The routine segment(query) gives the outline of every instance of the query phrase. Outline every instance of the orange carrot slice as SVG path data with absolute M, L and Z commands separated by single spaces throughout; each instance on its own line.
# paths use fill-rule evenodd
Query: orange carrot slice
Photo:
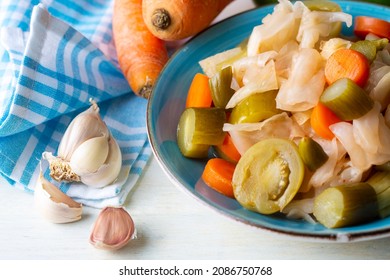
M 354 33 L 359 37 L 363 39 L 370 33 L 374 34 L 380 37 L 389 39 L 390 41 L 390 22 L 380 19 L 372 17 L 364 16 L 358 16 L 356 17 L 355 18 L 355 22 Z
M 203 181 L 210 187 L 222 194 L 229 197 L 234 198 L 233 188 L 232 183 L 232 179 L 235 168 L 236 165 L 230 162 L 220 158 L 211 158 L 207 163 L 203 172 L 202 177 Z
M 369 72 L 370 66 L 368 61 L 366 57 L 361 53 L 357 51 L 349 49 L 339 49 L 332 54 L 328 59 L 325 66 L 325 75 L 327 83 L 330 84 L 341 78 L 348 78 L 352 80 L 357 84 L 363 88 L 369 76 Z
M 231 162 L 236 163 L 238 162 L 241 157 L 241 155 L 236 148 L 230 135 L 227 133 L 223 142 L 221 145 L 216 146 L 216 150 L 221 158 L 222 158 Z
M 321 103 L 318 103 L 314 108 L 311 115 L 311 125 L 314 131 L 321 137 L 328 140 L 332 140 L 334 137 L 334 135 L 330 129 L 329 126 L 333 124 L 341 121 L 341 119 L 336 116 L 331 110 Z
M 212 98 L 211 91 L 209 85 L 209 77 L 201 73 L 197 73 L 194 77 L 188 91 L 186 103 L 186 107 L 211 107 L 212 102 Z

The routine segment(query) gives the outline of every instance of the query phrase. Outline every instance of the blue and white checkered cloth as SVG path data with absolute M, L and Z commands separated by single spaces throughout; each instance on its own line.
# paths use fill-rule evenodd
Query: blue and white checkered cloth
M 112 37 L 111 22 L 113 0 L 0 0 L 0 173 L 13 186 L 33 192 L 39 171 L 39 161 L 43 152 L 48 151 L 55 154 L 63 133 L 72 119 L 79 113 L 89 107 L 89 97 L 98 103 L 102 117 L 117 140 L 123 154 L 123 168 L 122 177 L 117 184 L 101 189 L 94 189 L 76 184 L 57 184 L 61 190 L 85 205 L 98 208 L 108 205 L 119 205 L 123 203 L 142 172 L 151 154 L 146 132 L 146 109 L 147 101 L 133 94 L 119 69 Z

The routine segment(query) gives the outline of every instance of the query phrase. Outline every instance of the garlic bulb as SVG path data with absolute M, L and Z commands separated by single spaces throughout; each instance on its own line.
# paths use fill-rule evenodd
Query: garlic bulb
M 63 136 L 59 145 L 57 156 L 53 156 L 52 153 L 47 152 L 43 153 L 43 157 L 50 162 L 50 176 L 57 181 L 80 182 L 86 185 L 98 188 L 106 186 L 114 181 L 118 176 L 122 166 L 122 157 L 120 149 L 116 141 L 113 137 L 108 128 L 99 115 L 99 109 L 95 101 L 91 101 L 91 107 L 77 116 L 72 121 Z
M 134 223 L 131 217 L 127 211 L 122 207 L 106 207 L 102 209 L 95 223 L 90 236 L 90 243 L 94 246 L 99 249 L 112 250 L 116 250 L 121 248 L 125 246 L 131 239 L 135 237 L 135 228 Z
M 82 205 L 78 203 L 62 192 L 56 187 L 44 178 L 44 176 L 40 173 L 34 192 L 34 198 L 36 207 L 41 213 L 45 218 L 54 223 L 67 223 L 77 221 L 81 219 L 82 211 Z

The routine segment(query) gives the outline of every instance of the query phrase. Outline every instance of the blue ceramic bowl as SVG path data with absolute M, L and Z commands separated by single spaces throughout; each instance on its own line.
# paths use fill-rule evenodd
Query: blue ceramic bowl
M 339 229 L 328 229 L 319 224 L 314 225 L 302 220 L 290 220 L 279 214 L 271 215 L 263 215 L 246 210 L 235 200 L 224 196 L 207 187 L 200 178 L 206 161 L 189 159 L 182 156 L 176 142 L 176 131 L 179 118 L 185 107 L 186 94 L 195 73 L 202 71 L 198 63 L 202 59 L 237 46 L 241 41 L 248 37 L 254 26 L 260 24 L 262 18 L 273 11 L 273 6 L 265 6 L 229 18 L 211 27 L 194 38 L 174 54 L 164 69 L 152 93 L 148 104 L 147 115 L 148 132 L 153 151 L 158 161 L 173 183 L 198 201 L 222 214 L 239 222 L 263 229 L 307 240 L 348 242 L 380 238 L 390 236 L 390 217 L 367 224 Z M 377 5 L 358 2 L 344 1 L 338 1 L 344 11 L 354 16 L 361 15 L 374 16 L 390 21 L 390 8 Z M 343 35 L 353 35 L 351 30 L 343 26 Z

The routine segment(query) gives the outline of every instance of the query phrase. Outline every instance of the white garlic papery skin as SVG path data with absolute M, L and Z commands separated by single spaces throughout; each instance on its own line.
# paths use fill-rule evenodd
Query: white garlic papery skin
M 35 206 L 44 217 L 51 222 L 56 223 L 68 223 L 77 221 L 81 219 L 82 211 L 82 205 L 78 203 L 62 192 L 56 187 L 48 181 L 43 177 L 42 173 L 40 173 L 36 186 L 34 190 L 34 196 Z
M 102 209 L 98 216 L 91 233 L 89 241 L 95 247 L 99 249 L 112 250 L 117 250 L 125 246 L 135 235 L 135 226 L 133 220 L 128 212 L 122 207 L 109 207 Z
M 50 162 L 50 176 L 57 181 L 79 182 L 92 187 L 100 188 L 106 186 L 115 181 L 119 174 L 122 166 L 122 156 L 119 146 L 106 125 L 100 116 L 98 107 L 96 103 L 92 101 L 91 107 L 74 118 L 63 135 L 58 150 L 58 155 L 54 156 L 48 152 L 44 152 L 43 157 Z

